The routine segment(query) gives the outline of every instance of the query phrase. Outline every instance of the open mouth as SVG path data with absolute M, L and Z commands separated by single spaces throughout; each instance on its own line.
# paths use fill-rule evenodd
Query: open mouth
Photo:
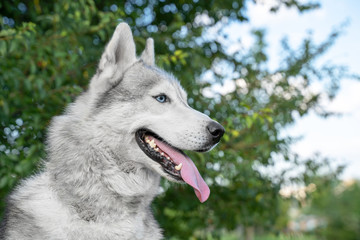
M 156 134 L 149 130 L 145 129 L 140 129 L 135 133 L 135 138 L 141 150 L 151 159 L 161 165 L 165 173 L 166 173 L 176 180 L 185 182 L 194 188 L 195 193 L 199 200 L 202 202 L 206 201 L 209 196 L 210 192 L 209 188 L 201 176 L 195 165 L 191 159 L 181 150 L 173 146 L 168 143 L 162 138 Z
M 182 167 L 182 163 L 176 164 L 169 154 L 162 150 L 157 144 L 159 141 L 164 142 L 162 138 L 158 136 L 154 133 L 145 129 L 141 129 L 136 132 L 136 140 L 139 146 L 145 154 L 153 160 L 161 165 L 164 171 L 175 179 L 180 181 L 184 181 L 181 176 L 180 171 Z M 170 146 L 175 150 L 185 155 L 181 150 L 174 148 L 176 147 Z

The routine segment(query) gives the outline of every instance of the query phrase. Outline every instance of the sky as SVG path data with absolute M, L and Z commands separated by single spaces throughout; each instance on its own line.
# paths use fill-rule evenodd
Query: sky
M 265 28 L 267 33 L 266 38 L 269 46 L 268 50 L 270 67 L 275 67 L 279 60 L 280 42 L 283 37 L 287 36 L 291 45 L 296 48 L 311 30 L 314 41 L 319 43 L 325 40 L 334 28 L 346 23 L 345 31 L 332 48 L 319 61 L 330 61 L 336 64 L 348 66 L 350 71 L 360 75 L 360 0 L 328 1 L 318 1 L 322 4 L 320 9 L 301 14 L 294 9 L 283 8 L 274 15 L 268 11 L 271 0 L 267 0 L 265 4 L 249 4 L 247 13 L 250 23 L 232 26 L 233 37 L 240 35 L 243 46 L 251 45 L 252 40 L 250 30 L 256 28 Z M 322 105 L 327 109 L 341 113 L 341 117 L 322 118 L 313 113 L 297 120 L 295 124 L 286 128 L 282 134 L 293 136 L 302 136 L 303 138 L 292 146 L 292 150 L 304 158 L 319 152 L 322 156 L 330 158 L 333 164 L 346 164 L 347 166 L 341 177 L 343 179 L 360 178 L 360 81 L 345 78 L 342 80 L 340 89 L 334 101 L 323 101 Z M 314 88 L 320 87 L 315 84 Z

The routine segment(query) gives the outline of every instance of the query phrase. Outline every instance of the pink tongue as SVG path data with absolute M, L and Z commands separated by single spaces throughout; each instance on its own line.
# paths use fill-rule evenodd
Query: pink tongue
M 208 198 L 210 194 L 210 190 L 209 188 L 201 176 L 198 170 L 192 160 L 187 156 L 179 152 L 165 143 L 154 138 L 156 145 L 172 159 L 177 165 L 182 163 L 182 167 L 180 171 L 182 177 L 185 182 L 193 187 L 196 195 L 201 203 L 205 202 Z

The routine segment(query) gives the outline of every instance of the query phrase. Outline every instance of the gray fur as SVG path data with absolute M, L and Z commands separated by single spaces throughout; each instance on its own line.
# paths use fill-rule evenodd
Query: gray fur
M 160 176 L 176 181 L 164 172 L 159 164 L 149 158 L 140 149 L 135 140 L 135 132 L 141 128 L 150 128 L 176 147 L 187 150 L 208 150 L 213 146 L 206 131 L 206 125 L 213 120 L 187 106 L 186 94 L 174 77 L 157 68 L 154 64 L 153 41 L 149 39 L 140 60 L 135 57 L 135 46 L 129 26 L 123 23 L 118 26 L 102 56 L 97 73 L 91 80 L 89 90 L 81 95 L 69 106 L 64 114 L 53 118 L 48 132 L 47 147 L 48 156 L 42 172 L 22 182 L 9 197 L 6 216 L 2 224 L 0 239 L 7 240 L 49 239 L 53 240 L 162 239 L 162 232 L 150 211 L 150 204 L 159 191 Z M 171 99 L 171 103 L 161 104 L 152 97 L 165 92 Z
M 141 56 L 141 58 L 146 64 L 150 66 L 154 66 L 155 65 L 154 48 L 154 43 L 152 38 L 148 38 L 146 42 L 146 46 Z

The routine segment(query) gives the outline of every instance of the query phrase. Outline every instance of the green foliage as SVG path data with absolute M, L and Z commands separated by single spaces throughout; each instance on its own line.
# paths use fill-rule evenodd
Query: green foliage
M 260 167 L 272 166 L 278 156 L 297 165 L 298 159 L 289 152 L 289 146 L 294 139 L 281 137 L 279 133 L 282 128 L 294 122 L 294 115 L 303 116 L 312 109 L 319 110 L 319 95 L 309 91 L 310 82 L 329 77 L 335 87 L 345 69 L 329 64 L 318 68 L 313 64 L 334 42 L 340 31 L 334 31 L 324 43 L 314 44 L 310 36 L 294 51 L 284 39 L 284 64 L 276 71 L 267 70 L 267 62 L 265 34 L 263 30 L 254 30 L 253 35 L 256 40 L 253 46 L 245 52 L 228 53 L 226 37 L 221 27 L 216 33 L 216 37 L 205 37 L 206 31 L 218 25 L 225 27 L 228 21 L 246 21 L 246 1 L 195 1 L 185 0 L 169 3 L 162 1 L 131 0 L 125 2 L 102 0 L 59 1 L 49 2 L 12 0 L 0 3 L 1 30 L 0 35 L 0 117 L 1 121 L 0 166 L 0 200 L 4 198 L 21 178 L 28 176 L 38 169 L 42 158 L 46 158 L 44 147 L 46 132 L 51 117 L 61 114 L 65 106 L 84 89 L 96 69 L 97 62 L 116 25 L 122 20 L 131 24 L 139 54 L 144 47 L 146 38 L 151 36 L 155 39 L 156 61 L 159 66 L 174 73 L 189 93 L 189 103 L 195 108 L 208 114 L 226 127 L 226 133 L 221 143 L 215 150 L 205 154 L 189 153 L 211 188 L 211 198 L 204 204 L 199 204 L 189 187 L 163 182 L 164 193 L 154 201 L 154 212 L 166 234 L 174 239 L 219 239 L 223 229 L 233 230 L 238 226 L 257 226 L 267 229 L 272 229 L 283 211 L 278 194 L 281 185 L 285 180 L 282 174 L 275 179 L 261 172 Z M 233 80 L 234 88 L 225 94 L 212 93 L 207 98 L 205 92 L 211 92 L 212 83 L 224 83 L 224 79 Z M 317 4 L 303 4 L 296 1 L 279 0 L 274 7 L 274 12 L 279 6 L 294 7 L 301 11 L 317 8 Z M 315 160 L 305 167 L 306 171 L 297 181 L 305 181 L 308 173 L 322 166 Z M 331 88 L 327 95 L 334 96 L 336 88 Z M 206 80 L 205 74 L 211 75 L 210 80 Z M 292 83 L 298 79 L 302 80 L 297 84 Z
M 356 200 L 360 199 L 360 182 L 350 181 L 346 182 L 332 181 L 333 182 L 321 191 L 315 192 L 311 202 L 311 207 L 307 210 L 325 221 L 325 225 L 316 231 L 319 236 L 329 240 L 341 239 L 348 240 L 358 239 L 360 235 L 360 203 Z
M 52 5 L 52 10 L 42 7 L 43 14 L 35 17 L 34 22 L 24 22 L 13 28 L 3 23 L 0 35 L 0 53 L 1 60 L 0 69 L 1 73 L 0 86 L 0 118 L 3 131 L 1 140 L 0 165 L 0 181 L 1 187 L 0 196 L 2 200 L 18 180 L 31 174 L 39 164 L 40 160 L 45 157 L 44 150 L 44 145 L 47 125 L 52 117 L 61 113 L 66 105 L 86 87 L 89 77 L 94 73 L 97 59 L 102 49 L 93 50 L 92 32 L 102 28 L 110 22 L 114 22 L 114 14 L 98 12 L 94 4 L 81 2 L 82 10 L 85 14 L 79 15 L 79 4 L 69 1 Z M 96 17 L 102 20 L 91 25 L 88 20 Z M 104 41 L 108 39 L 109 35 L 103 35 Z
M 319 240 L 314 236 L 308 236 L 300 234 L 290 235 L 284 235 L 282 234 L 278 236 L 272 235 L 268 235 L 256 237 L 255 240 Z

